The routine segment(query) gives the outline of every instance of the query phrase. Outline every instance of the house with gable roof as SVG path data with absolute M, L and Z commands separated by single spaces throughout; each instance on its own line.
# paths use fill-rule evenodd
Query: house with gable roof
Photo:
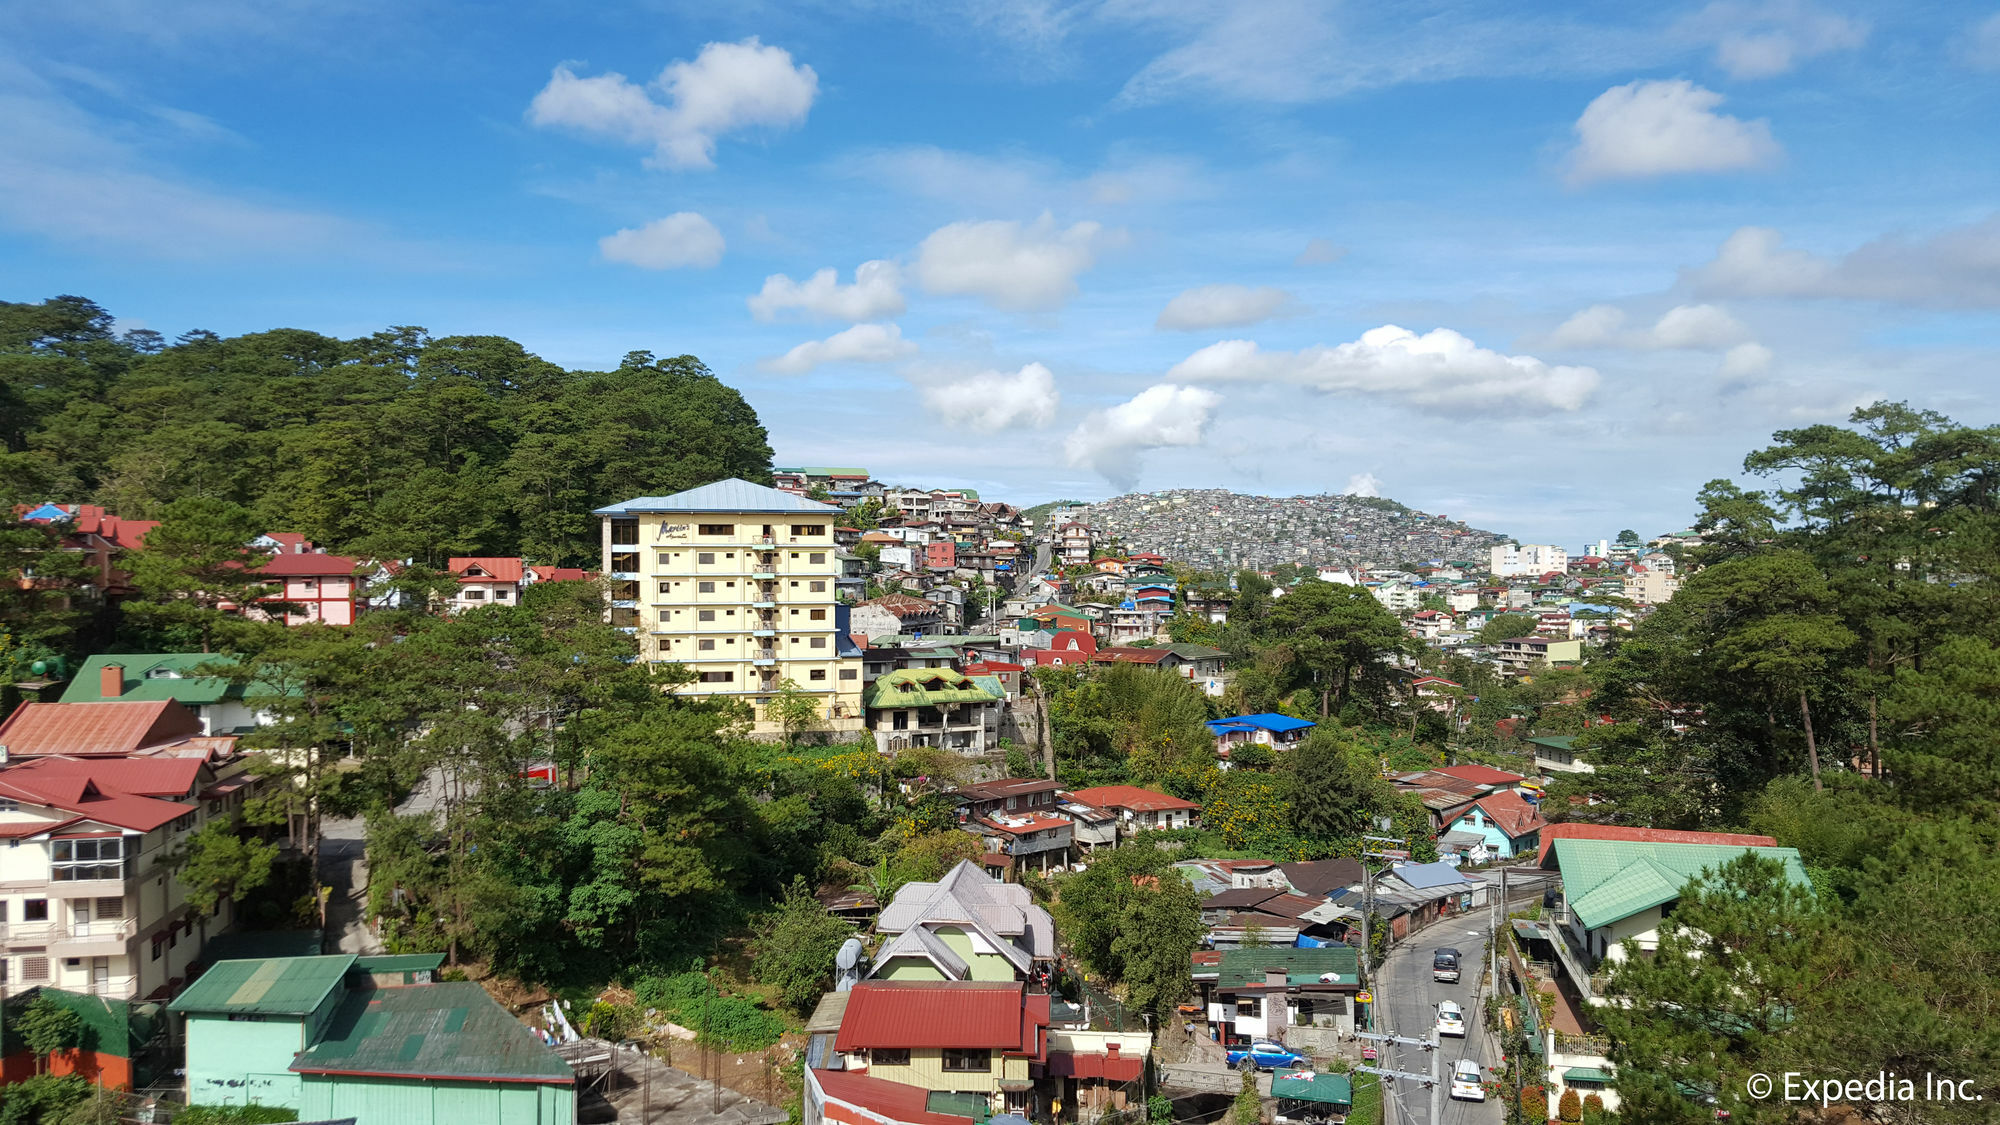
M 948 667 L 904 668 L 882 674 L 866 687 L 863 700 L 867 727 L 873 732 L 879 750 L 886 753 L 916 745 L 937 746 L 976 755 L 984 753 L 997 730 L 1006 693 L 995 676 L 969 676 Z
M 995 880 L 970 861 L 962 861 L 937 882 L 907 882 L 877 918 L 876 930 L 888 938 L 877 952 L 867 975 L 872 979 L 907 981 L 946 980 L 1021 981 L 1046 978 L 1056 956 L 1054 923 L 1047 911 L 1034 903 L 1026 887 Z
M 1537 807 L 1512 789 L 1492 793 L 1474 801 L 1457 815 L 1446 827 L 1446 833 L 1463 832 L 1480 837 L 1488 853 L 1505 859 L 1539 850 L 1539 831 L 1547 826 Z
M 176 701 L 199 717 L 202 735 L 239 735 L 272 721 L 269 713 L 257 705 L 258 696 L 269 701 L 272 689 L 263 684 L 246 684 L 218 676 L 199 674 L 205 668 L 238 663 L 234 657 L 195 653 L 138 653 L 88 656 L 61 696 L 62 703 L 142 702 Z

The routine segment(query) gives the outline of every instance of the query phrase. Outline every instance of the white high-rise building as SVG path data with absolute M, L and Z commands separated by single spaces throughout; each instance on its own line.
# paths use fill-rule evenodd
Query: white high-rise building
M 1568 565 L 1568 552 L 1559 546 L 1534 544 L 1510 544 L 1492 546 L 1490 572 L 1497 576 L 1538 575 L 1550 572 L 1566 572 Z

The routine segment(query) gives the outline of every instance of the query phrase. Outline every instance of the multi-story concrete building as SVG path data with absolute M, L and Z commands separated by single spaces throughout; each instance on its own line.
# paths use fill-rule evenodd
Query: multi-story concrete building
M 1530 544 L 1526 545 L 1509 543 L 1490 547 L 1490 572 L 1497 576 L 1538 575 L 1552 572 L 1563 573 L 1568 570 L 1568 552 L 1559 546 Z
M 841 509 L 734 478 L 663 497 L 642 497 L 601 508 L 603 567 L 612 579 L 612 624 L 638 634 L 642 660 L 684 665 L 696 679 L 681 690 L 694 695 L 722 695 L 745 700 L 756 707 L 755 734 L 779 734 L 781 725 L 768 706 L 787 681 L 811 694 L 820 705 L 819 728 L 839 736 L 863 729 L 861 655 L 845 629 L 847 609 L 836 597 L 840 568 L 831 533 Z

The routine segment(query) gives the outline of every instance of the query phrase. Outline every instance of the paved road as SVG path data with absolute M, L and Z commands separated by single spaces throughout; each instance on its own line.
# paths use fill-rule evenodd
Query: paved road
M 1052 561 L 1052 554 L 1051 543 L 1048 539 L 1037 540 L 1034 566 L 1029 575 L 1035 575 L 1047 573 Z
M 1461 1058 L 1472 1058 L 1485 1068 L 1497 1061 L 1498 1053 L 1484 1027 L 1484 999 L 1479 993 L 1487 949 L 1488 915 L 1482 910 L 1469 915 L 1442 919 L 1394 948 L 1376 975 L 1376 1016 L 1390 1025 L 1375 1030 L 1415 1038 L 1430 1038 L 1435 1029 L 1435 1005 L 1447 999 L 1459 1003 L 1466 1013 L 1467 1038 L 1443 1038 L 1437 1068 L 1447 1083 L 1452 1064 Z M 1416 1082 L 1397 1080 L 1390 1084 L 1394 1125 L 1496 1125 L 1504 1119 L 1499 1102 L 1475 1103 L 1444 1099 L 1442 1121 L 1431 1122 L 1429 1092 Z M 1432 1054 L 1421 1047 L 1386 1045 L 1384 1057 L 1391 1068 L 1416 1073 L 1429 1073 Z M 1462 976 L 1457 985 L 1432 981 L 1432 950 L 1446 945 L 1461 951 Z

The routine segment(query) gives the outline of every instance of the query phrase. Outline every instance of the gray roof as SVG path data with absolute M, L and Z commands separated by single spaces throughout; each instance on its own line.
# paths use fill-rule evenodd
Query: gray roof
M 816 502 L 790 493 L 734 478 L 730 478 L 663 497 L 641 497 L 594 510 L 597 515 L 623 515 L 645 513 L 732 513 L 739 512 L 838 515 L 843 511 L 838 506 Z
M 872 963 L 871 974 L 879 972 L 888 961 L 899 956 L 920 957 L 931 961 L 946 978 L 957 980 L 967 979 L 969 969 L 967 963 L 939 937 L 924 926 L 918 925 L 895 936 L 885 943 Z
M 981 930 L 1002 955 L 1026 971 L 1028 958 L 1050 958 L 1055 955 L 1054 926 L 1047 912 L 1033 903 L 1026 887 L 994 881 L 970 861 L 962 861 L 939 881 L 906 883 L 877 918 L 876 927 L 881 934 L 900 934 L 919 927 L 944 924 L 963 924 Z

